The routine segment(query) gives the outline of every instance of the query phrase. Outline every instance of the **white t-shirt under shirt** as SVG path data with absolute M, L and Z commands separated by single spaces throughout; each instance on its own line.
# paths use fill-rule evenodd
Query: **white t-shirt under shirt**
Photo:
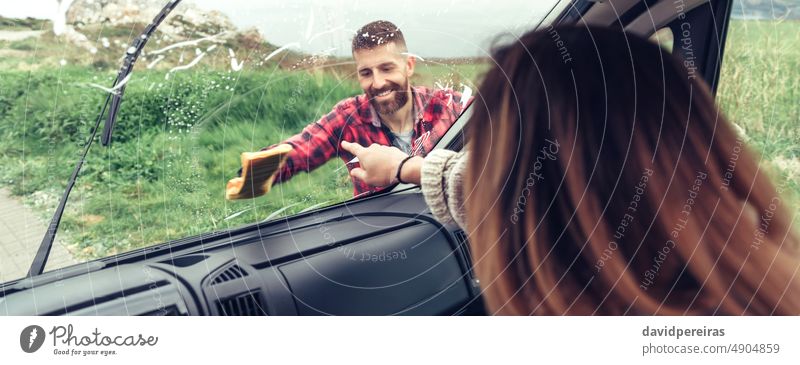
M 401 150 L 407 154 L 411 154 L 411 141 L 413 130 L 409 130 L 408 132 L 402 133 L 392 133 L 394 138 L 393 139 L 393 145 Z

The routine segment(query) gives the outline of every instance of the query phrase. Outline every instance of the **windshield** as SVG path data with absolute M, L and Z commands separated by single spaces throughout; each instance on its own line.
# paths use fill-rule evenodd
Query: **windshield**
M 0 11 L 0 134 L 2 135 L 1 201 L 4 213 L 14 216 L 12 226 L 5 227 L 15 242 L 10 250 L 11 264 L 4 263 L 0 283 L 24 276 L 104 101 L 112 93 L 123 98 L 109 147 L 92 146 L 67 205 L 46 270 L 108 256 L 187 236 L 280 218 L 381 191 L 352 180 L 348 170 L 358 164 L 337 147 L 341 140 L 392 145 L 409 153 L 426 155 L 468 105 L 483 71 L 489 64 L 490 49 L 499 34 L 513 37 L 537 25 L 557 1 L 505 1 L 502 5 L 483 1 L 431 2 L 409 1 L 388 4 L 373 1 L 181 1 L 147 41 L 131 74 L 112 87 L 126 52 L 166 3 L 165 0 L 45 0 Z M 245 177 L 257 176 L 263 167 L 258 161 L 273 152 L 282 143 L 290 147 L 277 155 L 284 160 L 256 188 L 241 186 Z M 249 154 L 244 164 L 254 163 L 243 170 L 243 154 L 264 149 L 271 153 Z

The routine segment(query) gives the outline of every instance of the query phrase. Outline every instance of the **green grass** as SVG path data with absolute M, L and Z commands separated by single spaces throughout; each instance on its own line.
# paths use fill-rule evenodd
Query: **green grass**
M 47 27 L 52 27 L 51 22 L 48 20 L 29 18 L 20 19 L 22 18 L 7 18 L 0 15 L 0 30 L 10 30 L 14 31 L 29 30 L 38 30 L 43 29 Z
M 293 214 L 314 204 L 339 202 L 352 197 L 352 187 L 346 170 L 339 161 L 333 160 L 310 174 L 300 174 L 286 184 L 277 185 L 272 193 L 254 200 L 230 202 L 224 199 L 225 182 L 234 176 L 239 166 L 239 154 L 279 142 L 330 110 L 335 103 L 359 92 L 352 83 L 341 83 L 333 77 L 302 72 L 246 73 L 236 77 L 226 72 L 203 71 L 192 74 L 177 75 L 165 81 L 163 72 L 140 72 L 129 82 L 111 149 L 94 144 L 70 201 L 61 228 L 74 253 L 85 258 L 100 257 L 167 240 L 210 231 L 231 228 L 261 220 L 282 207 L 293 204 L 283 215 Z M 60 72 L 0 73 L 5 86 L 0 93 L 0 155 L 4 160 L 0 173 L 3 182 L 46 216 L 52 212 L 103 99 L 103 91 L 85 86 L 88 82 L 108 84 L 108 76 L 95 80 L 82 68 L 64 68 Z M 243 211 L 241 215 L 228 219 L 224 218 Z
M 730 25 L 717 95 L 718 101 L 730 120 L 742 127 L 746 132 L 748 142 L 762 155 L 764 167 L 768 169 L 779 185 L 783 184 L 787 186 L 786 192 L 789 209 L 796 209 L 800 204 L 800 21 L 751 21 L 733 20 Z
M 415 74 L 412 80 L 415 84 L 435 86 L 437 83 L 444 87 L 450 87 L 461 91 L 461 85 L 467 85 L 476 91 L 477 87 L 476 80 L 488 69 L 489 63 L 455 63 L 446 61 L 430 60 L 431 61 L 417 63 L 415 70 Z

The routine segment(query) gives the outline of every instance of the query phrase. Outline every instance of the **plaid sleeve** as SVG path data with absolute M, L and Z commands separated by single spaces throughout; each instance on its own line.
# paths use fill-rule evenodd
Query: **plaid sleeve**
M 343 109 L 337 106 L 330 113 L 306 127 L 299 133 L 282 142 L 290 145 L 294 148 L 289 154 L 286 163 L 275 179 L 275 184 L 286 181 L 299 172 L 309 172 L 322 165 L 333 157 L 338 156 L 338 146 L 341 139 L 342 127 L 347 119 Z M 266 150 L 277 146 L 274 145 L 261 150 Z
M 449 107 L 457 119 L 466 107 L 470 105 L 474 97 L 470 96 L 465 100 L 460 92 L 451 90 L 450 93 L 452 96 L 451 103 Z

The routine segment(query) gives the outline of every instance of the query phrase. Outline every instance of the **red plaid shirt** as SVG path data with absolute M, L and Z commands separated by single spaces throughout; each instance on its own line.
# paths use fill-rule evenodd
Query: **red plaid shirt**
M 393 136 L 389 129 L 381 123 L 379 116 L 371 105 L 366 95 L 362 94 L 339 102 L 330 113 L 304 128 L 302 132 L 282 142 L 293 146 L 293 150 L 289 155 L 285 165 L 276 177 L 275 184 L 286 181 L 300 171 L 311 171 L 337 156 L 343 160 L 349 170 L 358 167 L 357 163 L 347 164 L 354 156 L 340 147 L 341 140 L 368 146 L 374 143 L 391 147 Z M 416 114 L 411 147 L 413 155 L 425 156 L 458 118 L 469 101 L 462 103 L 461 94 L 451 90 L 430 90 L 424 87 L 412 87 L 414 107 Z M 354 196 L 383 189 L 370 186 L 361 181 L 351 177 L 354 188 Z

